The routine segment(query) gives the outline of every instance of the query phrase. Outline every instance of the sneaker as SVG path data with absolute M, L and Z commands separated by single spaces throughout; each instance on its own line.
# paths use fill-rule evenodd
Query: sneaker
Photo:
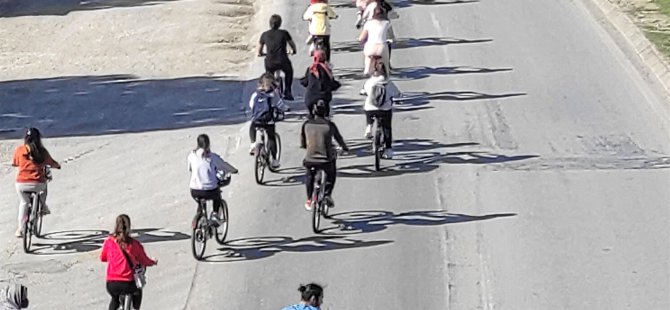
M 363 96 L 367 96 L 367 93 L 365 89 L 363 88 L 361 88 L 359 92 L 359 94 Z
M 304 206 L 305 210 L 310 211 L 312 210 L 312 203 L 311 199 L 307 199 L 307 201 L 306 201 Z
M 392 159 L 394 155 L 394 153 L 392 149 L 385 149 L 384 152 L 383 157 L 386 159 Z
M 215 226 L 220 226 L 222 222 L 221 218 L 219 217 L 218 213 L 212 213 L 210 217 L 210 221 L 212 221 Z
M 371 125 L 367 125 L 365 130 L 364 137 L 364 138 L 368 139 L 372 139 L 372 135 L 371 130 L 372 132 L 372 127 Z
M 255 143 L 251 143 L 250 146 L 249 154 L 252 156 L 255 155 L 256 143 L 254 142 Z
M 293 101 L 295 100 L 292 94 L 285 94 L 283 98 L 284 100 Z
M 273 159 L 271 163 L 272 168 L 275 169 L 279 168 L 280 166 L 280 162 L 278 160 L 274 159 Z
M 51 214 L 51 212 L 48 206 L 48 205 L 45 204 L 42 208 L 41 210 L 41 214 L 43 215 L 47 215 Z
M 324 201 L 329 208 L 334 208 L 335 206 L 334 200 L 333 200 L 331 196 L 326 196 L 325 198 L 324 196 Z
M 20 238 L 22 237 L 22 228 L 18 228 L 15 233 L 15 237 Z

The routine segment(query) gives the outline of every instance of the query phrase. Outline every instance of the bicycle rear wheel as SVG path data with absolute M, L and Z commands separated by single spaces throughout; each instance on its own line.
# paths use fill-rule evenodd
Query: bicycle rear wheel
M 37 207 L 35 210 L 34 217 L 35 224 L 33 225 L 34 234 L 37 238 L 41 238 L 42 236 L 43 217 L 42 210 L 43 206 L 40 202 L 40 197 L 38 197 L 32 201 Z
M 279 134 L 275 133 L 276 145 L 277 153 L 276 151 L 275 157 L 276 155 L 276 160 L 279 161 L 281 160 L 281 149 L 282 151 L 281 144 L 281 140 Z M 274 172 L 278 171 L 272 167 L 272 165 L 269 165 L 269 170 L 273 172 Z
M 223 245 L 225 244 L 226 237 L 228 232 L 229 217 L 228 208 L 226 201 L 222 199 L 222 205 L 219 210 L 218 214 L 221 219 L 221 223 L 216 229 L 215 238 L 218 244 Z
M 262 185 L 263 181 L 265 166 L 266 160 L 265 162 L 264 146 L 261 144 L 256 147 L 255 156 L 255 177 L 256 183 Z
M 325 178 L 323 170 L 319 170 L 314 181 L 314 191 L 312 195 L 312 225 L 314 233 L 320 233 L 320 220 L 322 209 L 325 187 Z
M 29 207 L 28 219 L 24 221 L 23 226 L 23 247 L 24 253 L 30 253 L 30 249 L 32 241 L 32 229 L 30 213 L 31 211 Z
M 191 240 L 192 250 L 193 255 L 196 260 L 202 260 L 206 247 L 207 235 L 207 231 L 208 227 L 207 222 L 206 213 L 199 211 L 193 219 Z
M 380 127 L 379 129 L 379 124 L 377 123 L 374 137 L 373 142 L 373 151 L 375 158 L 375 171 L 380 171 L 381 167 L 381 162 L 382 150 L 381 145 L 382 141 L 382 135 Z

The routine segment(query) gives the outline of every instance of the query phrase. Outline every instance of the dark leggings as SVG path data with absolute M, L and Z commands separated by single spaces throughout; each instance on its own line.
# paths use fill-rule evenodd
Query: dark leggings
M 325 196 L 331 196 L 333 191 L 336 179 L 336 163 L 334 160 L 329 162 L 323 163 L 315 163 L 304 161 L 303 164 L 306 169 L 306 187 L 307 195 L 308 199 L 311 199 L 313 193 L 314 187 L 313 185 L 316 174 L 319 168 L 325 171 L 326 177 Z
M 285 76 L 285 95 L 292 95 L 293 71 L 292 64 L 288 58 L 280 62 L 276 63 L 269 63 L 266 57 L 265 64 L 265 68 L 266 72 L 273 73 L 278 70 L 283 71 Z
M 326 105 L 326 117 L 330 117 L 330 103 L 332 99 L 332 94 L 328 95 L 322 96 L 311 96 L 309 95 L 305 96 L 305 103 L 308 113 L 308 117 L 311 119 L 315 118 L 314 117 L 313 110 L 314 105 L 320 100 L 324 100 L 324 101 Z
M 388 150 L 392 148 L 392 110 L 385 111 L 381 110 L 375 111 L 365 111 L 366 117 L 366 121 L 367 125 L 373 125 L 373 116 L 377 116 L 379 119 L 381 127 L 382 128 L 385 140 L 385 146 Z
M 217 213 L 222 205 L 221 192 L 219 188 L 211 190 L 201 190 L 191 189 L 191 195 L 193 198 L 200 199 L 213 200 L 213 212 Z
M 325 50 L 326 58 L 326 59 L 329 63 L 331 55 L 330 35 L 314 35 L 313 38 L 314 36 L 317 40 L 319 38 L 323 40 Z
M 266 130 L 267 138 L 267 143 L 273 159 L 276 159 L 277 148 L 275 132 L 275 124 L 256 124 L 252 123 L 250 126 L 250 132 L 249 130 L 250 139 L 252 143 L 256 141 L 257 132 L 255 128 L 263 128 Z
M 108 309 L 111 310 L 116 310 L 120 307 L 120 303 L 119 299 L 121 295 L 128 294 L 133 294 L 132 299 L 133 309 L 139 309 L 141 304 L 142 296 L 142 290 L 138 289 L 137 288 L 134 281 L 124 282 L 126 281 L 108 281 L 106 285 L 107 290 L 111 297 L 111 300 Z

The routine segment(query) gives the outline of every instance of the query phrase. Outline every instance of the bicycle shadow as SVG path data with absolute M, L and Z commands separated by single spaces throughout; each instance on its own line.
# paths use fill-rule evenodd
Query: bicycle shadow
M 223 263 L 255 260 L 268 258 L 280 253 L 304 253 L 330 251 L 372 247 L 388 244 L 394 242 L 390 240 L 379 240 L 367 241 L 349 238 L 342 236 L 313 236 L 296 239 L 292 237 L 282 236 L 269 236 L 267 237 L 257 237 L 236 239 L 228 241 L 225 246 L 218 249 L 221 253 L 204 257 L 202 261 Z
M 489 220 L 499 218 L 516 216 L 516 213 L 502 213 L 482 215 L 471 215 L 456 213 L 450 213 L 445 210 L 429 210 L 411 211 L 396 213 L 390 211 L 376 210 L 368 210 L 364 211 L 357 211 L 343 212 L 330 215 L 329 220 L 335 225 L 324 229 L 323 233 L 329 235 L 349 235 L 378 232 L 388 229 L 389 227 L 401 225 L 408 226 L 437 226 L 478 221 Z
M 59 231 L 46 233 L 42 238 L 34 239 L 31 254 L 38 255 L 47 255 L 66 254 L 90 252 L 100 249 L 105 240 L 111 233 L 106 230 L 71 230 L 67 231 Z M 135 239 L 144 244 L 148 243 L 183 240 L 190 239 L 190 236 L 179 232 L 162 230 L 158 228 L 133 229 L 131 236 Z

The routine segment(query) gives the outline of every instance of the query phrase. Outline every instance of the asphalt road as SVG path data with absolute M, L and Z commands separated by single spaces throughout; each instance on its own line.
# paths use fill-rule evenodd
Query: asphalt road
M 240 124 L 114 135 L 54 139 L 55 147 L 82 151 L 54 181 L 52 204 L 64 207 L 46 220 L 46 230 L 55 232 L 36 256 L 23 255 L 15 239 L 6 247 L 5 272 L 30 280 L 35 309 L 103 309 L 107 302 L 102 276 L 105 266 L 96 261 L 100 242 L 118 212 L 129 212 L 150 255 L 159 258 L 159 266 L 149 270 L 149 283 L 145 293 L 144 309 L 278 309 L 298 300 L 297 285 L 313 281 L 326 285 L 324 309 L 670 309 L 670 214 L 670 148 L 667 116 L 659 113 L 663 98 L 648 77 L 636 69 L 626 54 L 578 1 L 487 0 L 398 4 L 401 19 L 392 21 L 399 41 L 392 55 L 395 80 L 407 98 L 394 109 L 395 159 L 384 161 L 384 172 L 373 172 L 373 159 L 363 133 L 362 98 L 356 93 L 362 84 L 363 55 L 356 41 L 354 8 L 339 6 L 333 32 L 335 73 L 344 84 L 334 100 L 334 118 L 354 152 L 338 160 L 339 174 L 334 196 L 337 205 L 323 235 L 312 234 L 309 214 L 302 207 L 305 198 L 298 141 L 302 103 L 293 102 L 294 113 L 277 128 L 283 139 L 284 156 L 282 171 L 267 176 L 269 183 L 263 187 L 254 184 L 252 160 L 247 154 L 247 128 Z M 215 148 L 242 171 L 224 193 L 230 205 L 232 222 L 226 247 L 210 245 L 205 262 L 196 262 L 190 255 L 189 224 L 195 208 L 186 191 L 185 157 L 199 132 L 211 134 Z M 279 1 L 263 7 L 259 25 L 276 10 L 302 49 L 293 59 L 297 77 L 301 77 L 309 61 L 304 45 L 307 25 L 299 19 L 305 4 Z M 14 209 L 2 211 L 4 222 L 13 224 Z M 249 76 L 259 75 L 262 67 L 258 61 Z M 2 234 L 9 238 L 14 226 L 7 224 Z M 3 192 L 3 200 L 15 199 L 12 192 Z M 2 180 L 11 189 L 10 176 Z M 99 174 L 83 173 L 98 168 Z

